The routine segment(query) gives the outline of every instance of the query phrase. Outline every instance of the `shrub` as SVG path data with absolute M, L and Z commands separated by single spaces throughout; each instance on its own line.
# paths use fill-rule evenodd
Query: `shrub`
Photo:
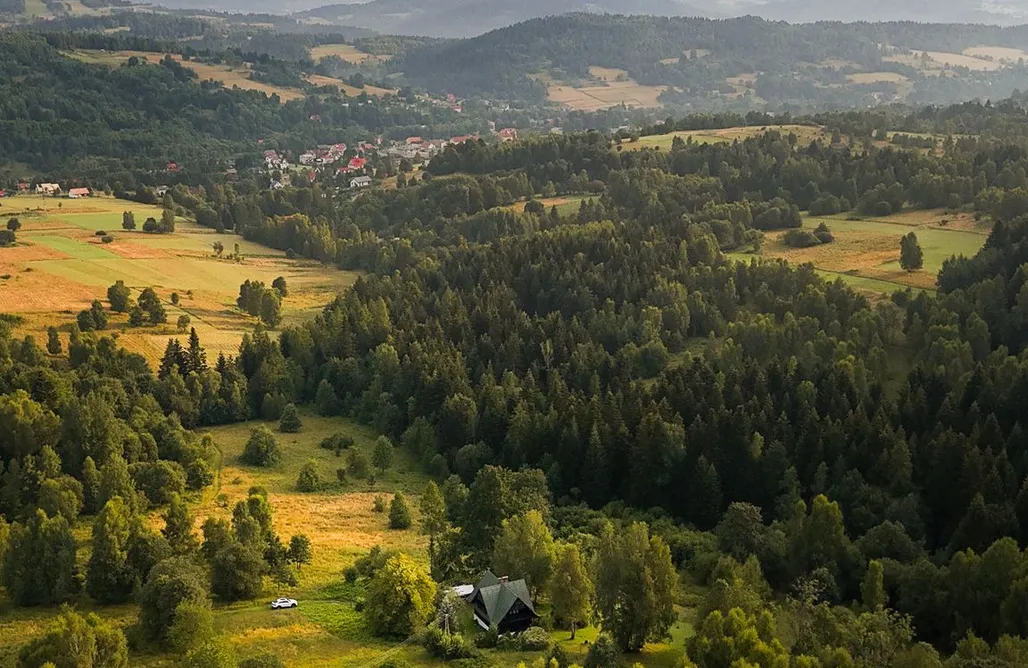
M 795 248 L 805 248 L 819 245 L 821 243 L 815 235 L 808 230 L 796 229 L 790 229 L 782 237 L 784 243 L 789 246 Z
M 548 650 L 550 643 L 549 635 L 546 630 L 540 627 L 534 626 L 527 629 L 518 636 L 518 643 L 520 651 L 539 651 Z
M 243 660 L 238 663 L 238 668 L 285 668 L 285 665 L 278 656 L 270 652 L 266 652 Z
M 821 222 L 813 232 L 813 236 L 822 244 L 834 242 L 834 236 L 825 222 Z
M 271 431 L 265 425 L 251 431 L 251 435 L 245 446 L 241 459 L 246 464 L 265 467 L 277 465 L 281 460 L 281 453 L 277 441 Z
M 279 430 L 284 433 L 298 433 L 302 427 L 302 423 L 295 404 L 289 403 L 283 409 L 279 425 Z
M 403 493 L 397 492 L 394 496 L 390 506 L 390 511 L 389 516 L 391 529 L 404 530 L 410 528 L 412 521 L 409 508 Z
M 347 471 L 356 478 L 367 478 L 371 470 L 371 465 L 366 455 L 356 450 L 351 450 L 347 458 Z
M 296 485 L 298 491 L 306 493 L 316 492 L 322 488 L 323 484 L 314 461 L 310 460 L 301 468 Z
M 114 241 L 114 237 L 110 235 L 106 235 L 101 238 L 102 243 L 107 244 L 111 243 Z
M 449 634 L 434 626 L 425 631 L 422 637 L 422 643 L 426 650 L 434 657 L 445 660 L 464 659 L 474 657 L 474 651 L 461 634 Z
M 623 665 L 623 659 L 620 651 L 612 639 L 606 635 L 601 635 L 597 639 L 589 648 L 584 664 L 584 668 L 621 668 Z
M 108 233 L 104 230 L 97 230 L 94 232 L 95 236 L 100 237 L 107 236 Z
M 383 495 L 379 494 L 374 498 L 373 505 L 373 511 L 379 513 L 385 512 L 386 503 Z
M 480 648 L 487 649 L 495 648 L 499 643 L 499 635 L 495 627 L 491 627 L 490 629 L 482 631 L 476 636 L 475 641 L 476 646 Z

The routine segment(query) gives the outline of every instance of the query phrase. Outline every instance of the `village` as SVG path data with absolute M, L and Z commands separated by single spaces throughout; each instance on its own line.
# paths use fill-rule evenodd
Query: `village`
M 273 149 L 263 150 L 264 170 L 269 176 L 269 184 L 272 189 L 278 190 L 305 178 L 308 182 L 325 181 L 356 191 L 369 187 L 374 181 L 401 172 L 414 170 L 415 166 L 424 164 L 450 146 L 455 146 L 481 139 L 480 135 L 462 135 L 443 140 L 411 136 L 403 140 L 384 140 L 380 137 L 367 141 L 362 141 L 351 147 L 344 143 L 316 146 L 297 154 Z M 498 130 L 491 128 L 491 139 L 501 142 L 517 141 L 518 131 L 514 128 L 503 128 Z

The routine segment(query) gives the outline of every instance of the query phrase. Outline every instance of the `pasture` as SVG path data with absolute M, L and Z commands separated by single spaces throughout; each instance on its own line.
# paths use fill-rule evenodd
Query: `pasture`
M 550 101 L 578 110 L 593 111 L 623 104 L 630 107 L 660 107 L 659 96 L 667 90 L 666 86 L 648 86 L 640 84 L 629 77 L 625 71 L 611 68 L 589 67 L 592 81 L 576 86 L 551 81 L 547 82 L 548 97 Z
M 548 212 L 551 207 L 556 207 L 559 214 L 566 215 L 577 213 L 582 201 L 590 199 L 590 196 L 584 195 L 570 195 L 536 199 L 539 203 L 543 204 Z M 517 212 L 524 212 L 527 201 L 521 201 L 507 207 Z
M 353 45 L 347 44 L 327 44 L 317 46 L 311 49 L 311 58 L 316 62 L 330 56 L 335 56 L 347 62 L 355 65 L 359 65 L 368 61 L 377 62 L 387 61 L 391 57 L 387 55 L 377 56 L 361 51 Z
M 626 142 L 621 145 L 627 150 L 636 150 L 644 148 L 654 148 L 664 150 L 670 149 L 676 137 L 680 137 L 684 142 L 690 138 L 697 143 L 726 143 L 758 136 L 769 131 L 776 131 L 785 135 L 796 134 L 799 143 L 804 144 L 820 139 L 826 141 L 830 138 L 822 127 L 802 125 L 782 125 L 780 126 L 747 126 L 717 129 L 681 131 L 658 135 L 643 136 L 634 142 Z
M 954 255 L 972 256 L 983 246 L 990 228 L 965 214 L 949 214 L 941 210 L 928 211 L 910 211 L 883 218 L 866 218 L 854 219 L 847 216 L 809 217 L 804 220 L 804 228 L 812 229 L 824 221 L 834 234 L 834 242 L 803 249 L 788 247 L 782 240 L 785 231 L 768 232 L 761 256 L 784 259 L 794 264 L 810 263 L 829 279 L 842 278 L 857 289 L 874 292 L 889 292 L 907 287 L 934 290 L 937 273 L 945 260 Z M 899 266 L 899 238 L 912 231 L 916 234 L 924 254 L 924 266 L 920 271 L 908 272 Z
M 18 217 L 22 224 L 16 247 L 0 249 L 0 311 L 27 316 L 17 333 L 45 341 L 46 325 L 68 325 L 94 298 L 105 302 L 107 287 L 120 279 L 136 294 L 146 287 L 153 287 L 165 303 L 169 324 L 155 327 L 129 328 L 125 315 L 112 314 L 109 329 L 118 335 L 121 345 L 157 363 L 170 337 L 181 335 L 174 326 L 180 315 L 187 315 L 213 359 L 220 353 L 235 354 L 244 332 L 251 330 L 255 320 L 237 310 L 235 303 L 239 285 L 247 279 L 264 281 L 267 286 L 278 276 L 285 276 L 291 292 L 283 303 L 284 322 L 289 325 L 311 316 L 353 282 L 355 274 L 332 269 L 311 261 L 286 259 L 285 254 L 230 234 L 222 235 L 180 218 L 174 234 L 156 235 L 121 230 L 122 211 L 133 211 L 138 227 L 149 216 L 160 218 L 160 208 L 106 197 L 74 200 L 23 196 L 2 200 L 0 219 Z M 113 243 L 103 244 L 96 233 L 99 229 L 114 235 Z M 217 259 L 212 251 L 215 240 L 225 245 L 225 255 Z M 169 298 L 176 291 L 181 302 L 174 307 Z M 241 259 L 229 259 L 238 243 Z

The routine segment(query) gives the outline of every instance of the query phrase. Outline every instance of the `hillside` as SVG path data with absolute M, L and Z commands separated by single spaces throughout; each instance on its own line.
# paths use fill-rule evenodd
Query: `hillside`
M 658 88 L 659 103 L 702 109 L 728 106 L 782 110 L 822 107 L 869 106 L 885 102 L 948 103 L 979 97 L 998 98 L 1028 85 L 1028 72 L 1019 61 L 1028 42 L 1028 29 L 962 25 L 936 25 L 905 23 L 838 23 L 790 24 L 749 17 L 725 20 L 576 14 L 529 21 L 466 40 L 438 42 L 410 50 L 391 65 L 414 83 L 439 92 L 552 101 L 567 103 L 567 89 L 587 89 L 631 82 Z
M 325 6 L 300 14 L 303 19 L 328 21 L 337 24 L 365 27 L 384 33 L 441 37 L 469 37 L 531 19 L 574 12 L 609 13 L 668 16 L 711 16 L 710 12 L 692 4 L 678 0 L 641 0 L 637 2 L 626 2 L 622 0 L 601 0 L 594 2 L 582 0 L 535 0 L 513 3 L 502 0 L 373 0 L 367 3 L 355 4 L 346 3 Z
M 929 0 L 875 0 L 859 3 L 831 0 L 646 0 L 639 2 L 624 0 L 599 0 L 595 2 L 576 0 L 538 1 L 512 3 L 495 0 L 374 0 L 370 2 L 346 1 L 325 5 L 325 0 L 288 0 L 284 2 L 225 0 L 212 3 L 201 0 L 164 0 L 161 5 L 178 8 L 199 8 L 233 12 L 297 13 L 306 19 L 319 22 L 327 21 L 337 25 L 355 25 L 390 33 L 435 36 L 472 36 L 529 19 L 576 11 L 679 16 L 736 17 L 750 15 L 792 22 L 839 21 L 906 21 L 940 23 L 968 23 L 1015 25 L 1026 22 L 1028 4 L 1023 0 L 947 0 L 940 2 Z

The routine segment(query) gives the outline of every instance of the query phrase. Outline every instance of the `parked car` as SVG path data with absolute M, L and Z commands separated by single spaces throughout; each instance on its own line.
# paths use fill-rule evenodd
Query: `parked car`
M 298 602 L 294 599 L 286 598 L 278 598 L 271 602 L 271 609 L 281 609 L 294 608 L 298 606 Z

